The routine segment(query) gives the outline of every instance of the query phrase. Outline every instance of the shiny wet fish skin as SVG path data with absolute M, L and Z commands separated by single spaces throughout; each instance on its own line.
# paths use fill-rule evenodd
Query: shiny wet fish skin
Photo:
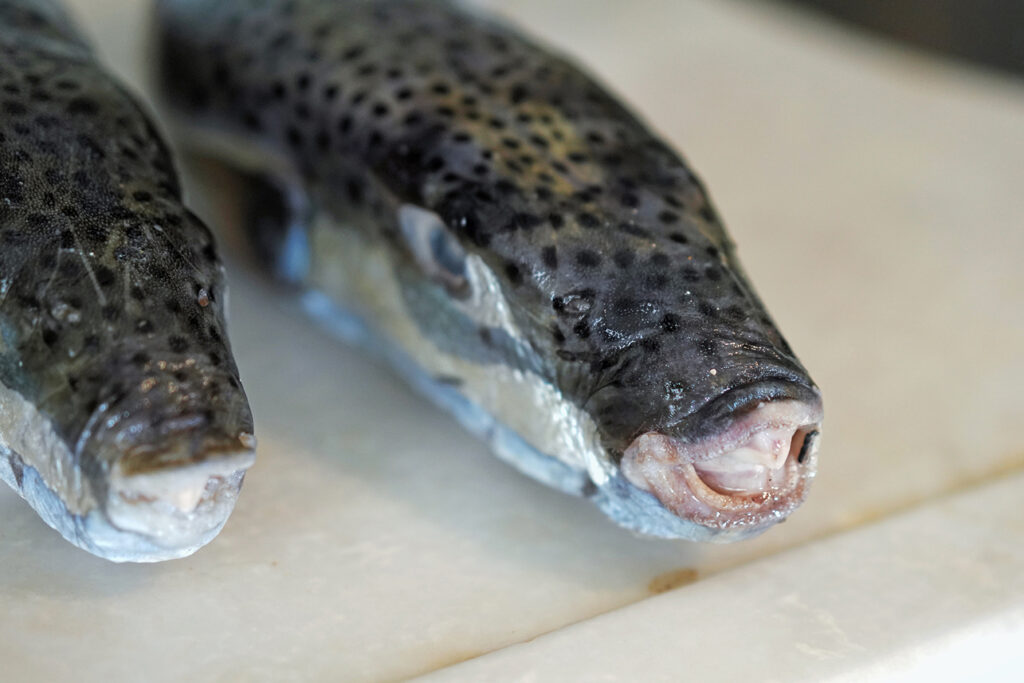
M 26 499 L 46 522 L 71 542 L 99 556 L 116 561 L 155 561 L 188 555 L 213 538 L 227 519 L 253 455 L 252 418 L 225 335 L 223 270 L 209 231 L 183 206 L 179 184 L 169 153 L 143 109 L 105 72 L 63 8 L 51 0 L 0 0 L 0 369 L 0 476 Z
M 802 500 L 813 473 L 821 408 L 819 392 L 771 320 L 737 262 L 735 251 L 702 185 L 685 163 L 591 77 L 509 27 L 454 3 L 417 0 L 163 0 L 158 4 L 159 76 L 166 105 L 188 129 L 182 139 L 214 151 L 256 178 L 248 201 L 252 241 L 268 267 L 311 290 L 305 306 L 341 333 L 382 351 L 420 390 L 449 408 L 471 430 L 487 439 L 498 455 L 541 481 L 591 498 L 618 523 L 646 534 L 702 540 L 733 540 L 758 532 L 789 514 Z M 770 447 L 782 455 L 766 465 L 748 456 L 760 430 L 789 435 Z M 702 472 L 740 496 L 730 496 L 699 480 Z M 776 482 L 766 491 L 745 491 L 748 482 Z M 726 469 L 699 462 L 723 456 Z

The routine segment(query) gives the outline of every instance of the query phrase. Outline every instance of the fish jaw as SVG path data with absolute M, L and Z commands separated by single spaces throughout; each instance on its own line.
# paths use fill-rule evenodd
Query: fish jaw
M 820 401 L 783 400 L 761 402 L 739 415 L 724 432 L 693 441 L 657 432 L 647 432 L 634 439 L 624 452 L 621 464 L 623 475 L 633 485 L 654 495 L 660 503 L 676 515 L 707 528 L 718 535 L 710 540 L 728 540 L 739 531 L 745 537 L 762 531 L 784 519 L 803 502 L 815 473 L 822 409 Z
M 148 414 L 143 403 L 123 411 L 121 424 L 133 424 L 119 440 L 101 429 L 91 433 L 105 437 L 94 443 L 86 438 L 77 452 L 59 435 L 50 419 L 17 393 L 0 384 L 0 479 L 12 486 L 39 514 L 42 519 L 70 542 L 99 557 L 116 562 L 155 562 L 189 556 L 216 536 L 233 509 L 246 470 L 253 462 L 255 445 L 247 410 L 237 412 L 233 436 L 221 428 L 199 420 L 176 420 L 174 432 L 152 425 L 153 413 Z M 139 435 L 158 433 L 160 438 L 139 444 Z M 126 434 L 136 434 L 135 446 L 127 446 Z M 97 415 L 109 415 L 106 409 L 97 409 Z
M 189 438 L 171 444 L 182 452 L 175 457 L 193 462 L 189 465 L 152 471 L 132 472 L 121 461 L 111 471 L 105 510 L 111 525 L 123 531 L 137 533 L 170 552 L 200 547 L 224 525 L 232 511 L 241 488 L 245 473 L 254 461 L 254 438 L 244 432 L 233 444 L 207 442 L 194 451 Z
M 229 371 L 215 367 L 191 354 L 154 354 L 145 364 L 114 363 L 111 378 L 116 380 L 105 388 L 101 403 L 80 436 L 77 448 L 85 463 L 91 486 L 104 518 L 116 529 L 139 536 L 170 555 L 192 552 L 214 536 L 231 514 L 247 469 L 253 464 L 256 441 L 252 433 L 252 419 L 244 393 Z

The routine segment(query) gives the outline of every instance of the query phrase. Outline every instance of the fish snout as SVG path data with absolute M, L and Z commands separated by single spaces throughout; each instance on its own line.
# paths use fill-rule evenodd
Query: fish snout
M 742 530 L 744 535 L 761 531 L 783 519 L 803 501 L 816 470 L 816 460 L 823 414 L 820 398 L 806 400 L 785 398 L 740 405 L 726 429 L 694 439 L 653 431 L 641 434 L 626 448 L 621 464 L 623 474 L 630 483 L 652 494 L 673 513 L 715 530 Z
M 97 408 L 78 443 L 83 462 L 106 476 L 93 477 L 99 500 L 104 502 L 104 514 L 115 528 L 144 535 L 156 545 L 172 549 L 200 547 L 224 525 L 234 506 L 246 471 L 255 458 L 252 419 L 242 387 L 232 372 L 191 357 L 169 356 L 165 358 L 138 359 L 131 365 L 117 364 L 122 371 L 110 379 Z

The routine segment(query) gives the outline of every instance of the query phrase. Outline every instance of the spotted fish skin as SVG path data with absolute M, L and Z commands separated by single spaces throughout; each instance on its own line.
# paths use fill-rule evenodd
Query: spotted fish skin
M 216 535 L 230 511 L 252 452 L 252 418 L 226 337 L 223 303 L 224 275 L 209 230 L 184 207 L 171 156 L 145 112 L 102 68 L 62 7 L 46 0 L 0 0 L 0 474 L 72 543 L 111 560 L 152 561 L 187 555 Z
M 800 501 L 813 471 L 812 448 L 800 453 L 800 485 L 755 511 L 687 510 L 624 461 L 654 462 L 651 447 L 631 451 L 643 434 L 665 435 L 675 447 L 743 440 L 736 426 L 762 404 L 807 406 L 800 434 L 815 434 L 821 411 L 819 392 L 767 314 L 737 261 L 735 250 L 699 180 L 681 159 L 581 69 L 506 26 L 454 3 L 419 0 L 163 0 L 159 5 L 160 79 L 169 107 L 201 129 L 272 158 L 280 186 L 300 186 L 304 205 L 350 231 L 332 257 L 313 231 L 303 237 L 311 252 L 295 260 L 293 233 L 265 228 L 258 216 L 283 210 L 254 211 L 253 240 L 273 267 L 309 286 L 324 289 L 330 259 L 344 260 L 345 239 L 376 241 L 390 248 L 397 279 L 406 279 L 406 307 L 435 347 L 458 346 L 465 357 L 529 378 L 558 399 L 558 411 L 576 411 L 586 454 L 570 468 L 587 474 L 575 492 L 592 497 L 621 524 L 651 534 L 723 541 L 751 534 L 784 517 Z M 436 217 L 454 242 L 451 250 L 484 265 L 515 341 L 502 347 L 501 326 L 481 322 L 476 329 L 449 312 L 459 307 L 464 263 L 444 274 L 444 254 L 424 266 L 407 234 L 418 218 Z M 503 425 L 519 407 L 500 407 L 484 388 L 469 398 Z M 544 457 L 566 459 L 537 443 L 528 419 L 515 432 Z M 726 451 L 709 447 L 689 460 Z M 437 303 L 432 310 L 415 303 L 425 297 Z

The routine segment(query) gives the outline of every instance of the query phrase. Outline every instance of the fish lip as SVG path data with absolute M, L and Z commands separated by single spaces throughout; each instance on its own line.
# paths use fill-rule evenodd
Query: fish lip
M 168 459 L 173 465 L 152 467 L 154 452 L 145 453 L 148 467 L 141 467 L 129 457 L 121 458 L 113 464 L 110 470 L 103 514 L 114 528 L 143 536 L 156 545 L 167 549 L 200 547 L 225 524 L 235 505 L 246 473 L 255 461 L 255 440 L 249 432 L 241 432 L 231 441 L 219 436 L 205 439 L 199 444 L 187 437 L 167 442 L 163 448 L 168 451 L 186 451 L 186 457 L 176 454 Z
M 171 444 L 176 437 L 179 441 L 179 448 L 168 447 L 167 441 L 156 444 L 137 444 L 127 447 L 114 466 L 123 477 L 151 474 L 158 474 L 162 471 L 186 468 L 221 459 L 230 458 L 244 452 L 254 452 L 256 443 L 255 438 L 250 432 L 242 431 L 233 437 L 213 434 L 202 434 L 203 429 L 198 429 L 196 434 L 192 431 L 187 431 L 171 436 Z
M 737 410 L 726 430 L 694 440 L 657 432 L 647 432 L 637 437 L 624 452 L 621 464 L 623 475 L 631 484 L 654 495 L 663 506 L 678 516 L 718 531 L 741 528 L 757 533 L 784 519 L 803 502 L 817 469 L 817 454 L 823 412 L 820 396 L 815 392 L 811 401 L 790 398 L 757 400 L 766 395 L 763 391 L 747 391 L 727 399 Z M 760 431 L 779 428 L 793 429 L 787 456 L 781 467 L 770 472 L 768 487 L 761 490 L 727 493 L 712 488 L 699 473 L 700 464 L 731 452 L 740 447 Z
M 817 412 L 822 412 L 821 391 L 807 377 L 791 376 L 761 380 L 743 384 L 729 389 L 694 411 L 673 422 L 660 426 L 657 431 L 691 442 L 699 442 L 726 431 L 747 413 L 763 403 L 771 401 L 790 400 L 802 401 L 817 406 Z

